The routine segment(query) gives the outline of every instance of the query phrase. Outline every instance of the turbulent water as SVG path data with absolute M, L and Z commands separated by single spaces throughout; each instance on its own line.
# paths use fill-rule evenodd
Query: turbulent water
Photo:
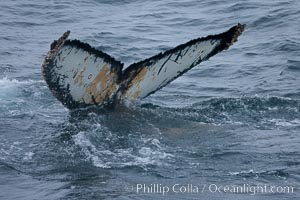
M 59 1 L 23 0 L 10 1 L 0 0 L 0 199 L 44 200 L 55 199 L 299 199 L 300 195 L 300 42 L 300 2 L 296 0 L 215 1 L 169 0 L 164 1 L 126 0 L 122 1 L 90 0 Z M 225 31 L 238 22 L 247 24 L 246 30 L 235 45 L 193 69 L 155 94 L 145 99 L 135 106 L 120 106 L 113 111 L 94 108 L 71 113 L 53 97 L 41 76 L 41 64 L 51 42 L 67 30 L 71 30 L 71 38 L 82 40 L 122 61 L 127 65 L 166 50 L 191 39 Z M 253 186 L 260 185 L 284 187 L 293 186 L 295 192 L 238 192 L 213 191 L 214 184 L 220 186 Z M 140 183 L 149 187 L 155 184 L 171 188 L 176 184 L 187 186 L 192 184 L 199 187 L 199 193 L 171 191 L 167 193 L 136 191 Z

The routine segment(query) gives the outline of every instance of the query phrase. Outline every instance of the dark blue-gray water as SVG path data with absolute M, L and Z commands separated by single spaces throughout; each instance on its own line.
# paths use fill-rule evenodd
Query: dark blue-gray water
M 300 0 L 246 0 L 242 1 L 224 0 L 218 1 L 168 0 L 164 1 L 126 0 L 74 0 L 70 1 L 50 0 L 0 0 L 0 200 L 65 199 L 274 199 L 300 199 L 300 51 Z M 198 66 L 155 94 L 147 98 L 134 107 L 121 107 L 113 111 L 92 111 L 71 113 L 52 96 L 41 76 L 41 64 L 53 40 L 58 38 L 64 31 L 71 30 L 71 38 L 82 40 L 122 61 L 127 65 L 158 53 L 194 38 L 222 32 L 239 22 L 247 24 L 246 30 L 235 45 Z M 251 186 L 261 185 L 282 187 L 293 186 L 295 192 L 253 193 L 212 192 L 207 188 L 212 184 L 226 186 L 247 184 Z M 169 192 L 165 195 L 136 191 L 137 184 L 169 186 L 193 184 L 199 186 L 199 193 L 181 193 Z

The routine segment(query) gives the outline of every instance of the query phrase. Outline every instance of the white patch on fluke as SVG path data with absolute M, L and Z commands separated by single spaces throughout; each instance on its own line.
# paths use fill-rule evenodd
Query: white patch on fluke
M 182 73 L 186 70 L 193 66 L 193 64 L 199 63 L 203 60 L 206 60 L 208 55 L 220 44 L 221 40 L 210 40 L 208 41 L 203 41 L 190 46 L 188 46 L 183 49 L 173 53 L 169 55 L 167 55 L 155 62 L 150 66 L 145 66 L 145 75 L 139 80 L 133 84 L 128 89 L 125 94 L 124 98 L 132 100 L 141 99 L 147 96 L 150 92 L 154 92 L 158 88 L 160 88 L 171 81 Z

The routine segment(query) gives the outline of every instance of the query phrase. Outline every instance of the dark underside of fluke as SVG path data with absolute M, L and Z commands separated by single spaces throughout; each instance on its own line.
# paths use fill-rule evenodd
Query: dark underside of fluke
M 70 109 L 74 109 L 91 105 L 106 106 L 111 106 L 124 101 L 129 101 L 134 102 L 146 97 L 155 92 L 186 72 L 187 71 L 220 52 L 227 49 L 234 43 L 244 30 L 245 25 L 238 24 L 223 33 L 195 39 L 159 54 L 139 62 L 134 63 L 123 70 L 123 64 L 107 54 L 90 46 L 90 45 L 77 40 L 67 40 L 70 31 L 65 32 L 61 38 L 51 44 L 51 48 L 46 57 L 42 66 L 43 76 L 54 96 L 66 106 Z

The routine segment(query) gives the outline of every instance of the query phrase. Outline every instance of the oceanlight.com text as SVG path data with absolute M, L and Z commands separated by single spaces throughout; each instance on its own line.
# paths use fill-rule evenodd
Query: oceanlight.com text
M 220 193 L 224 194 L 228 193 L 237 194 L 246 194 L 250 195 L 263 194 L 291 194 L 295 192 L 295 187 L 287 185 L 283 186 L 277 185 L 265 185 L 267 184 L 261 185 L 262 184 L 254 185 L 247 184 L 235 185 L 224 185 L 212 183 L 213 184 L 181 184 L 177 183 L 169 185 L 156 183 L 150 184 L 144 184 L 140 183 L 142 184 L 137 184 L 127 188 L 138 194 L 160 194 L 164 196 L 170 193 L 179 194 L 195 194 L 200 193 L 198 194 L 205 193 Z

